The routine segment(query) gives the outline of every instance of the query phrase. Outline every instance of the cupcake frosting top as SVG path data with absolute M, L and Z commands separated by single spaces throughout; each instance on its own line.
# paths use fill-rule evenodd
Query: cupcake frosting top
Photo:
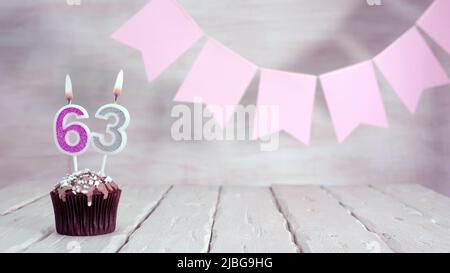
M 87 169 L 75 172 L 62 178 L 60 182 L 55 185 L 55 190 L 58 194 L 59 198 L 65 202 L 67 193 L 71 192 L 76 195 L 77 194 L 86 194 L 88 201 L 88 206 L 92 205 L 92 198 L 95 192 L 97 191 L 103 194 L 103 198 L 107 199 L 109 192 L 116 190 L 119 188 L 112 178 L 108 176 L 104 176 L 96 172 Z

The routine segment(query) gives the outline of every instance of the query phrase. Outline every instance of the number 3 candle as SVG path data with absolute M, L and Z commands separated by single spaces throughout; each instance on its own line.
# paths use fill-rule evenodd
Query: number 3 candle
M 114 117 L 114 122 L 107 125 L 106 132 L 111 138 L 110 142 L 106 140 L 105 134 L 96 133 L 92 133 L 92 142 L 95 148 L 100 152 L 104 154 L 100 173 L 104 176 L 107 157 L 107 155 L 119 153 L 126 145 L 127 141 L 127 137 L 125 130 L 129 124 L 130 120 L 130 116 L 128 110 L 124 107 L 118 104 L 117 101 L 121 93 L 123 85 L 123 71 L 121 70 L 117 76 L 113 91 L 114 97 L 114 103 L 104 105 L 97 110 L 95 117 L 100 119 L 107 120 L 111 117 Z
M 54 126 L 54 136 L 55 142 L 60 151 L 73 157 L 73 165 L 74 171 L 78 170 L 77 156 L 85 152 L 89 145 L 90 131 L 87 126 L 80 122 L 73 122 L 66 125 L 66 121 L 69 116 L 74 116 L 78 119 L 85 119 L 89 117 L 88 112 L 81 106 L 72 104 L 72 100 L 73 96 L 71 80 L 67 74 L 65 85 L 65 95 L 68 103 L 65 107 L 60 108 L 55 117 Z M 74 142 L 70 142 L 68 138 L 70 134 L 75 134 L 77 140 Z

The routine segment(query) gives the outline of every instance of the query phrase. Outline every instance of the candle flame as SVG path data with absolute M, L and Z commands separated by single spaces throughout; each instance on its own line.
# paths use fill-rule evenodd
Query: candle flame
M 123 84 L 123 70 L 120 70 L 120 71 L 117 76 L 115 84 L 113 91 L 114 96 L 114 100 L 117 101 L 117 98 L 121 95 Z
M 65 81 L 65 96 L 68 101 L 69 104 L 73 98 L 72 83 L 69 75 L 67 73 Z

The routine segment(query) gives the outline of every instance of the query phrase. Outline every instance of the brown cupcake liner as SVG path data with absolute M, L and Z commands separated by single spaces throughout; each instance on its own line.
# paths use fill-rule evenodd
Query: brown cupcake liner
M 79 194 L 67 193 L 65 202 L 59 198 L 58 193 L 53 191 L 50 194 L 52 200 L 54 211 L 56 230 L 59 234 L 73 236 L 90 236 L 106 234 L 114 231 L 116 227 L 116 220 L 118 205 L 121 193 L 120 189 L 109 192 L 107 199 L 103 199 L 103 194 L 99 192 L 94 193 L 91 206 L 88 206 L 87 196 L 84 194 Z

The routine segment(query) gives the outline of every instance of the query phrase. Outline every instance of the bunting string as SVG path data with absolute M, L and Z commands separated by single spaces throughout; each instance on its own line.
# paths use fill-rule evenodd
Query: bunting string
M 315 93 L 318 80 L 322 86 L 325 98 L 338 141 L 343 142 L 359 125 L 363 124 L 387 128 L 388 122 L 375 72 L 375 65 L 411 114 L 416 111 L 422 93 L 429 88 L 449 84 L 448 76 L 418 30 L 419 27 L 450 55 L 450 0 L 435 0 L 414 25 L 384 50 L 372 59 L 317 76 L 271 69 L 259 67 L 207 35 L 202 30 L 182 7 L 174 0 L 153 0 L 114 32 L 112 38 L 141 52 L 148 80 L 153 81 L 202 37 L 207 36 L 207 40 L 187 76 L 173 99 L 179 102 L 196 102 L 200 99 L 207 107 L 221 128 L 226 126 L 233 113 L 220 113 L 220 106 L 237 105 L 243 96 L 258 70 L 261 71 L 256 109 L 254 134 L 257 138 L 280 131 L 286 132 L 306 145 L 309 145 Z M 265 105 L 278 105 L 279 122 L 274 126 L 257 126 L 267 123 L 267 115 L 258 114 L 258 109 Z

